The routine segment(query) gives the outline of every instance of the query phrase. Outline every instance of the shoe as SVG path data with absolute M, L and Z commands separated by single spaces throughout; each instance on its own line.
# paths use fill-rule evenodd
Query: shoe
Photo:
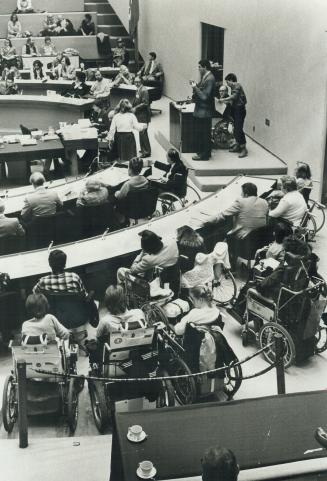
M 198 161 L 202 161 L 209 160 L 209 158 L 210 157 L 199 154 L 195 154 L 197 155 L 192 156 L 192 160 Z
M 238 156 L 239 158 L 243 158 L 247 156 L 248 154 L 248 152 L 246 148 L 244 147 L 243 147 L 239 155 Z
M 229 152 L 238 153 L 236 152 L 241 152 L 242 149 L 241 148 L 238 144 L 236 144 L 230 148 L 229 151 Z

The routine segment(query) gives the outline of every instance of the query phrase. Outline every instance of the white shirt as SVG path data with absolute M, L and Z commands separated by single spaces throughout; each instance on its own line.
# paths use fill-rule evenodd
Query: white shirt
M 269 216 L 275 218 L 282 218 L 297 226 L 301 223 L 302 218 L 307 210 L 307 205 L 302 194 L 298 191 L 292 191 L 285 194 L 281 199 L 277 207 L 269 212 Z
M 95 81 L 91 88 L 91 93 L 95 98 L 99 98 L 106 97 L 110 94 L 111 87 L 110 89 L 110 83 L 108 79 L 102 78 L 102 80 L 100 81 Z
M 136 116 L 130 112 L 124 113 L 118 113 L 113 117 L 108 136 L 109 141 L 114 140 L 115 131 L 120 132 L 132 132 L 133 130 L 142 131 L 144 124 L 138 122 Z
M 211 324 L 218 319 L 220 312 L 216 306 L 208 307 L 210 306 L 206 306 L 202 308 L 194 308 L 185 316 L 174 326 L 175 333 L 178 335 L 184 335 L 186 327 L 188 323 L 193 323 L 199 325 L 206 325 Z

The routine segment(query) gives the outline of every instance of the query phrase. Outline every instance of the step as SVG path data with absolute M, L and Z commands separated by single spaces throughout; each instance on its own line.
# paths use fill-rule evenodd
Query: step
M 97 3 L 109 5 L 112 8 L 108 2 L 108 0 L 89 0 L 86 2 L 83 3 Z
M 104 13 L 113 14 L 115 13 L 111 6 L 107 3 L 102 3 L 98 2 L 92 3 L 88 2 L 84 4 L 84 10 L 86 11 L 90 11 L 95 10 L 100 13 Z
M 98 30 L 109 35 L 109 36 L 114 38 L 117 37 L 121 37 L 125 39 L 125 45 L 128 45 L 127 40 L 130 40 L 129 37 L 125 37 L 126 35 L 126 30 L 124 26 L 122 25 L 98 25 Z
M 202 192 L 215 192 L 220 190 L 226 187 L 236 176 L 196 176 L 191 170 L 189 173 L 189 177 L 193 182 L 198 189 Z
M 116 14 L 106 13 L 98 13 L 97 16 L 97 21 L 98 25 L 107 25 L 109 26 L 114 25 L 118 25 L 122 26 L 122 24 L 119 18 Z

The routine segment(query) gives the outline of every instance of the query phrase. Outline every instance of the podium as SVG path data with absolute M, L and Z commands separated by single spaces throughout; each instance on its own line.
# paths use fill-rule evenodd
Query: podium
M 196 129 L 195 129 L 193 113 L 195 104 L 194 103 L 181 105 L 178 105 L 174 102 L 170 102 L 170 142 L 175 148 L 181 152 L 187 153 L 196 152 Z

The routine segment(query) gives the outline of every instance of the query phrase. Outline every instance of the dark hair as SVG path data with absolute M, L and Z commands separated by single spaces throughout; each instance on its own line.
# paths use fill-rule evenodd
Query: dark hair
M 207 449 L 202 460 L 202 481 L 237 481 L 239 469 L 237 463 L 236 458 L 234 454 L 231 450 L 218 446 Z
M 67 257 L 65 253 L 62 250 L 56 249 L 52 251 L 51 251 L 49 255 L 48 261 L 50 266 L 53 273 L 59 273 L 63 271 L 65 269 Z
M 135 158 L 130 159 L 129 164 L 129 168 L 132 172 L 132 173 L 136 175 L 140 174 L 141 171 L 143 167 L 143 159 L 138 157 L 133 157 Z
M 38 60 L 34 60 L 33 62 L 33 66 L 34 70 L 36 68 L 41 68 L 42 70 L 43 66 L 43 63 L 41 61 L 37 59 Z
M 292 236 L 289 236 L 284 239 L 283 244 L 286 253 L 290 253 L 297 256 L 306 257 L 310 255 L 311 253 L 311 249 L 309 245 L 307 243 Z
M 13 81 L 14 83 L 15 77 L 15 72 L 9 72 L 7 76 L 6 81 Z
M 52 40 L 50 36 L 46 36 L 44 39 L 44 43 L 47 43 L 45 42 L 50 41 L 51 43 Z
M 141 244 L 142 250 L 149 254 L 158 254 L 163 247 L 163 244 L 161 239 L 158 235 L 153 232 L 149 230 L 145 230 L 139 234 L 141 237 Z
M 90 21 L 92 20 L 92 16 L 88 13 L 86 13 L 85 16 L 86 19 Z
M 191 227 L 187 225 L 186 225 L 179 227 L 177 230 L 177 241 L 178 241 L 180 245 L 186 246 L 199 247 L 204 246 L 204 241 L 203 237 L 199 234 Z
M 61 60 L 61 61 L 63 60 L 65 61 L 65 65 L 68 66 L 72 65 L 71 64 L 71 62 L 68 56 L 63 56 Z
M 154 59 L 158 58 L 157 57 L 156 53 L 152 51 L 148 53 L 150 54 L 149 55 Z
M 110 314 L 117 315 L 122 314 L 127 310 L 126 298 L 124 290 L 122 286 L 117 286 L 111 285 L 105 290 L 105 295 L 104 302 L 106 307 Z
M 13 12 L 10 16 L 10 20 L 13 21 L 13 18 L 16 17 L 15 23 L 17 20 L 18 22 L 18 17 L 16 13 L 17 12 Z
M 10 38 L 7 38 L 4 40 L 8 41 L 10 47 L 12 47 L 13 46 Z
M 257 187 L 254 183 L 248 182 L 244 184 L 243 183 L 242 188 L 243 194 L 249 196 L 257 196 Z
M 175 149 L 174 148 L 170 148 L 167 152 L 168 157 L 171 159 L 174 163 L 181 162 L 180 156 L 179 152 Z
M 281 222 L 278 222 L 274 227 L 273 231 L 275 239 L 275 240 L 278 244 L 282 244 L 284 239 L 289 236 L 292 235 L 292 230 L 291 226 Z
M 80 82 L 84 83 L 86 79 L 86 75 L 85 72 L 77 71 L 76 73 L 76 77 Z
M 286 192 L 290 192 L 298 190 L 297 189 L 297 185 L 296 178 L 292 176 L 285 176 L 281 178 L 282 183 L 282 187 Z
M 207 59 L 202 59 L 198 62 L 199 64 L 202 68 L 206 68 L 207 70 L 211 70 L 211 65 L 209 60 Z
M 48 311 L 49 313 L 49 306 L 47 298 L 41 293 L 33 293 L 28 296 L 25 305 L 28 314 L 38 319 L 42 318 Z
M 228 81 L 237 82 L 237 77 L 234 73 L 230 73 L 226 75 L 225 80 Z
M 303 164 L 298 167 L 296 171 L 296 177 L 298 178 L 302 178 L 311 179 L 311 170 L 309 166 L 310 165 Z

